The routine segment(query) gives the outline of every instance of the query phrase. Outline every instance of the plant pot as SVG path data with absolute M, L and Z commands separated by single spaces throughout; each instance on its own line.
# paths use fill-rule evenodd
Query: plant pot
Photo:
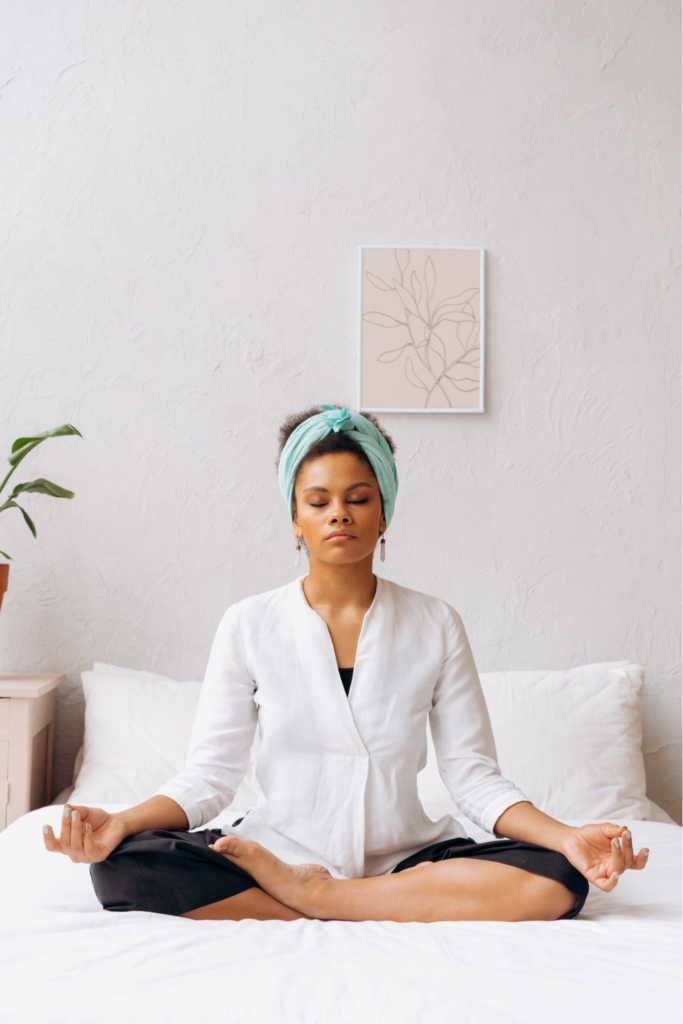
M 8 563 L 2 563 L 0 566 L 0 608 L 1 610 L 4 592 L 8 589 L 8 579 L 10 567 Z

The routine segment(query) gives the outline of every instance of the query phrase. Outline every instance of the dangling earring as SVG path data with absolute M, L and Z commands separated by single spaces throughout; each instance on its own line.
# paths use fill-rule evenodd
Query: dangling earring
M 295 567 L 300 567 L 301 563 L 301 539 L 297 537 L 297 541 L 295 549 L 295 556 L 294 563 Z
M 383 534 L 382 534 L 380 546 L 380 560 L 383 562 L 385 559 L 385 539 Z

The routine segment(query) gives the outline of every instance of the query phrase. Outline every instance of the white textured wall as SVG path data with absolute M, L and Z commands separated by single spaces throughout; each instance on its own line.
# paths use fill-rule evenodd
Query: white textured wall
M 401 489 L 382 574 L 449 600 L 464 616 L 479 669 L 552 668 L 628 657 L 645 665 L 644 742 L 650 795 L 681 822 L 679 399 L 679 4 L 610 0 L 597 4 L 527 0 L 293 2 L 168 0 L 163 3 L 5 0 L 0 9 L 0 260 L 0 443 L 7 455 L 14 438 L 70 421 L 84 436 L 45 442 L 11 479 L 46 477 L 77 492 L 70 503 L 30 494 L 24 501 L 39 530 L 35 541 L 16 510 L 0 516 L 0 547 L 12 555 L 9 592 L 0 615 L 0 670 L 66 672 L 59 694 L 55 793 L 68 783 L 82 728 L 81 671 L 99 660 L 200 680 L 218 621 L 229 603 L 293 579 L 293 544 L 274 469 L 280 420 L 312 402 L 356 402 L 358 245 L 481 245 L 487 248 L 486 414 L 383 416 L 396 441 Z

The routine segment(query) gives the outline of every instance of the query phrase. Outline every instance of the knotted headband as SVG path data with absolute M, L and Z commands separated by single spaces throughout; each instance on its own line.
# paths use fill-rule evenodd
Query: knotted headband
M 375 473 L 383 501 L 385 523 L 388 528 L 393 515 L 398 485 L 397 469 L 390 449 L 384 437 L 371 421 L 361 414 L 349 411 L 347 407 L 340 409 L 328 404 L 322 404 L 321 408 L 326 411 L 305 419 L 290 435 L 282 451 L 278 469 L 280 489 L 292 516 L 292 495 L 296 471 L 303 457 L 314 444 L 332 432 L 344 431 L 363 449 Z

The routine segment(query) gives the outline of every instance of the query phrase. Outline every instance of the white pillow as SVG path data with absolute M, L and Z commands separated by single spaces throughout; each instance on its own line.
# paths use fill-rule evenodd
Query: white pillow
M 70 798 L 72 804 L 99 805 L 105 803 L 133 805 L 148 799 L 167 781 L 184 768 L 202 682 L 181 682 L 150 672 L 130 670 L 95 662 L 95 670 L 81 672 L 85 701 L 85 731 L 82 760 Z M 254 774 L 259 738 L 257 733 L 247 773 L 225 813 L 239 815 L 253 805 L 258 794 Z
M 642 735 L 640 704 L 644 683 L 644 668 L 628 661 L 591 664 L 558 671 L 518 671 L 479 673 L 492 725 L 501 773 L 521 789 L 535 806 L 556 819 L 650 820 L 654 813 L 646 793 L 646 777 L 641 747 Z M 431 735 L 428 736 L 428 764 L 418 776 L 418 789 L 426 813 L 434 819 L 451 812 L 461 818 L 438 772 Z
M 112 665 L 105 663 L 94 662 L 92 671 L 122 675 L 145 680 L 163 680 L 167 678 L 158 674 L 149 672 L 142 670 L 135 670 Z M 76 755 L 74 766 L 72 780 L 72 786 L 76 786 L 78 777 L 83 763 L 84 751 L 84 744 L 81 745 Z

